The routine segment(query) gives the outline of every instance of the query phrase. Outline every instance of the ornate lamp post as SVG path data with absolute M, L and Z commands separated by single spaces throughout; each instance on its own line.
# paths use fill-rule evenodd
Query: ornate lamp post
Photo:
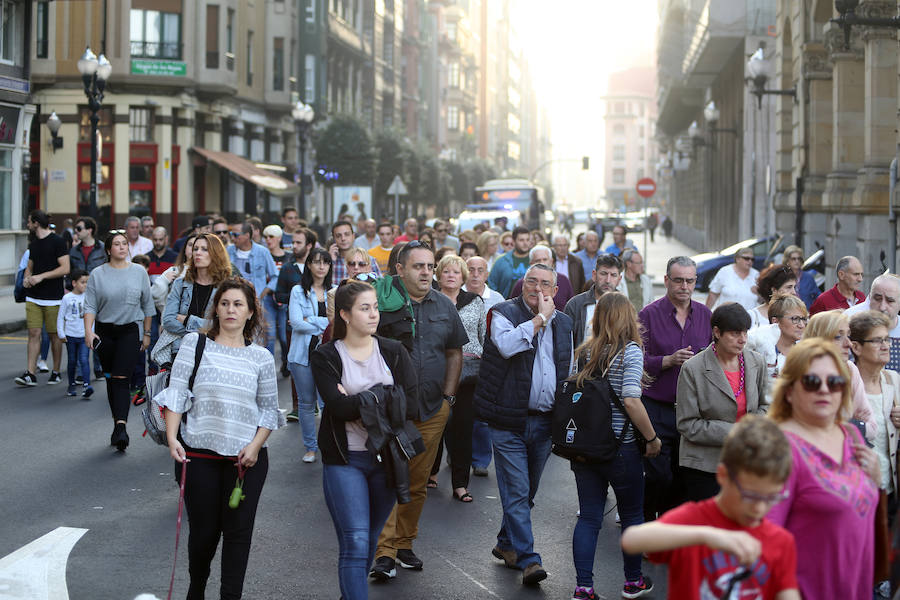
M 306 218 L 306 189 L 304 177 L 305 177 L 305 155 L 308 130 L 315 117 L 315 113 L 312 107 L 298 100 L 292 111 L 292 116 L 297 124 L 297 130 L 299 138 L 299 159 L 300 181 L 301 196 L 298 211 L 301 218 Z
M 770 60 L 765 57 L 764 49 L 761 45 L 751 56 L 747 64 L 747 70 L 749 78 L 753 85 L 751 93 L 757 96 L 758 104 L 758 109 L 761 109 L 762 99 L 764 95 L 779 95 L 792 96 L 796 101 L 796 89 L 782 90 L 776 90 L 766 89 L 766 85 L 771 76 L 772 68 Z
M 78 69 L 82 76 L 85 94 L 88 100 L 88 106 L 91 113 L 90 119 L 91 125 L 91 156 L 90 179 L 90 216 L 97 218 L 97 179 L 96 175 L 98 162 L 97 143 L 99 117 L 98 113 L 102 106 L 103 94 L 112 69 L 111 65 L 103 53 L 97 58 L 88 46 L 83 55 L 77 62 Z

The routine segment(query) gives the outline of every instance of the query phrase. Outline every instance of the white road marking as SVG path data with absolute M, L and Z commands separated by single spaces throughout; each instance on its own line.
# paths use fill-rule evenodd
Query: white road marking
M 483 584 L 475 579 L 465 571 L 440 553 L 434 552 L 440 557 L 445 560 L 445 562 L 458 571 L 469 580 L 480 588 L 485 591 L 493 597 L 497 598 L 501 597 L 489 589 Z
M 76 543 L 88 530 L 79 528 L 60 527 L 0 559 L 0 600 L 68 600 L 66 581 L 66 567 L 69 554 Z

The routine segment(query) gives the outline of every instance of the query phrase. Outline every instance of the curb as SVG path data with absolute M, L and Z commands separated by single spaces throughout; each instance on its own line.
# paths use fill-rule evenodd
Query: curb
M 26 319 L 17 320 L 5 322 L 0 322 L 0 334 L 6 334 L 21 331 L 26 329 Z

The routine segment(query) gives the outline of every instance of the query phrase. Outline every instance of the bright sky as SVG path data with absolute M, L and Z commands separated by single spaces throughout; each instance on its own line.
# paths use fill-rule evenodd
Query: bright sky
M 590 174 L 582 173 L 580 162 L 554 165 L 553 174 L 558 201 L 563 195 L 572 204 L 584 205 L 602 194 L 603 102 L 599 99 L 605 94 L 609 74 L 633 66 L 655 64 L 655 42 L 658 21 L 657 0 L 629 0 L 625 2 L 606 0 L 511 0 L 519 14 L 519 38 L 534 72 L 539 102 L 549 109 L 554 158 L 592 157 Z

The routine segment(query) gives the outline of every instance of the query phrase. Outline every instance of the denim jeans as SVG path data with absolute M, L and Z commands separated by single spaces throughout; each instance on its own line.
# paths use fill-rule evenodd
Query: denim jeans
M 540 555 L 533 550 L 534 542 L 531 523 L 531 511 L 542 473 L 550 454 L 551 446 L 551 412 L 544 415 L 528 416 L 525 433 L 516 433 L 491 427 L 490 432 L 493 448 L 497 481 L 503 512 L 502 525 L 497 537 L 497 546 L 503 550 L 513 549 L 517 554 L 517 567 L 523 569 L 533 563 L 541 563 Z
M 41 332 L 40 360 L 46 361 L 49 353 L 50 347 L 50 338 L 44 325 Z
M 378 538 L 383 526 L 393 507 L 396 499 L 395 491 L 388 487 L 385 468 L 368 451 L 349 451 L 347 465 L 323 464 L 323 483 L 325 500 L 334 523 L 339 545 L 338 571 L 341 594 L 345 600 L 364 600 L 368 598 L 367 589 L 368 571 L 373 561 Z
M 318 451 L 316 432 L 316 423 L 314 409 L 317 402 L 321 403 L 315 384 L 311 370 L 309 366 L 289 361 L 288 365 L 297 391 L 298 403 L 298 418 L 300 423 L 304 446 L 307 452 L 314 452 Z
M 643 523 L 643 504 L 644 482 L 642 458 L 636 442 L 623 443 L 616 458 L 609 464 L 601 465 L 572 462 L 571 467 L 576 481 L 580 511 L 574 531 L 572 544 L 577 586 L 593 587 L 593 566 L 598 536 L 603 522 L 609 484 L 613 487 L 623 532 L 629 527 Z M 637 581 L 641 576 L 641 554 L 627 554 L 623 552 L 625 581 Z
M 265 313 L 267 331 L 266 332 L 266 347 L 274 357 L 275 353 L 275 342 L 278 341 L 281 349 L 281 357 L 283 363 L 287 361 L 288 349 L 286 339 L 287 306 L 278 306 L 272 294 L 267 294 L 262 303 Z
M 472 466 L 475 467 L 487 468 L 490 464 L 492 459 L 492 451 L 490 433 L 488 425 L 482 421 L 475 420 L 473 425 L 472 444 Z
M 68 386 L 75 386 L 75 381 L 76 373 L 80 373 L 86 386 L 91 384 L 91 373 L 89 365 L 89 352 L 83 337 L 66 337 Z

